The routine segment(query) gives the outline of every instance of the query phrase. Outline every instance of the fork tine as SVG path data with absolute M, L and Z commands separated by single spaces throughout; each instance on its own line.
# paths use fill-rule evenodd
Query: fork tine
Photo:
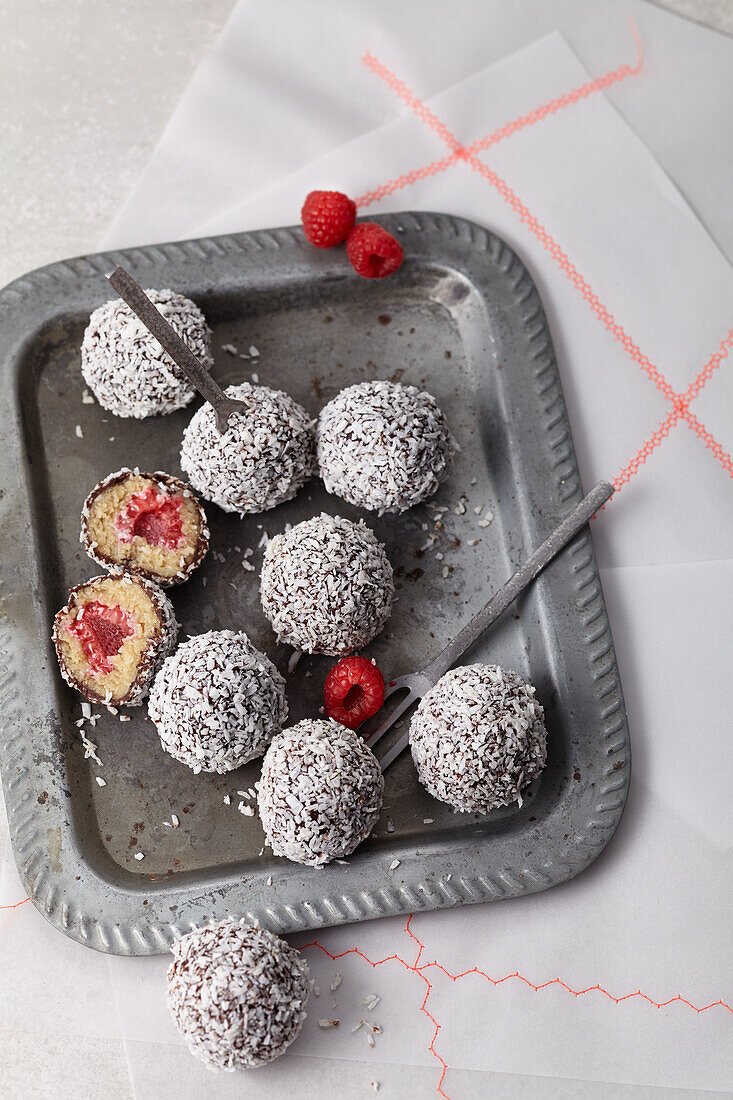
M 379 726 L 375 732 L 367 739 L 367 745 L 371 748 L 381 739 L 402 715 L 416 700 L 416 697 L 410 690 L 404 699 L 397 703 L 388 716 Z
M 383 755 L 377 757 L 382 771 L 385 771 L 409 744 L 409 732 L 404 732 L 398 739 Z
M 410 688 L 410 685 L 406 682 L 408 677 L 407 676 L 403 676 L 385 682 L 384 687 L 384 698 L 385 700 L 398 691 L 405 688 Z

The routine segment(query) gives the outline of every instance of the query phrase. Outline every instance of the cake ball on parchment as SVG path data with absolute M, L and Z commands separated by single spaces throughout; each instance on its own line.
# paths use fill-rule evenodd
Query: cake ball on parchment
M 247 402 L 248 412 L 231 414 L 226 433 L 219 433 L 213 408 L 207 403 L 196 412 L 184 433 L 181 451 L 181 465 L 196 490 L 224 510 L 244 514 L 265 511 L 293 497 L 316 469 L 314 427 L 306 411 L 285 392 L 245 382 L 225 389 L 227 396 Z
M 504 670 L 497 665 L 476 664 L 452 669 L 423 697 L 412 719 L 410 730 L 410 746 L 420 781 L 432 795 L 460 811 L 486 813 L 493 809 L 522 801 L 521 790 L 540 774 L 546 762 L 546 734 L 543 708 L 535 698 L 535 688 L 513 671 Z
M 260 818 L 273 853 L 302 864 L 317 866 L 348 855 L 370 834 L 379 816 L 385 782 L 378 762 L 359 734 L 333 721 L 306 719 L 274 738 L 264 758 L 258 796 Z
M 186 580 L 202 561 L 208 549 L 209 535 L 205 513 L 190 489 L 182 481 L 162 472 L 148 474 L 135 470 L 123 469 L 107 476 L 94 487 L 83 505 L 80 539 L 90 557 L 112 573 L 125 571 L 141 575 L 164 587 L 179 584 Z
M 289 532 L 274 536 L 265 550 L 261 575 L 261 600 L 264 611 L 282 641 L 309 653 L 342 655 L 364 647 L 381 631 L 390 614 L 394 593 L 393 572 L 383 546 L 363 521 L 357 522 L 322 514 L 294 526 Z
M 172 605 L 160 588 L 144 578 L 123 574 L 119 576 L 100 576 L 72 588 L 67 605 L 54 616 L 53 638 L 63 679 L 90 701 L 118 706 L 140 704 L 146 695 L 156 670 L 175 647 L 177 626 Z
M 457 447 L 443 414 L 432 396 L 413 387 L 385 381 L 370 381 L 351 386 L 342 391 L 323 408 L 317 425 L 317 452 L 320 474 L 328 491 L 359 507 L 386 513 L 400 513 L 432 496 L 446 473 L 447 467 Z
M 102 407 L 120 417 L 146 418 L 153 415 L 170 413 L 187 405 L 195 397 L 195 388 L 125 302 L 115 298 L 93 311 L 84 334 L 81 350 L 81 370 L 85 381 Z M 164 317 L 208 370 L 213 364 L 211 349 L 211 332 L 199 307 L 191 300 L 168 289 L 159 290 L 147 289 L 146 293 Z
M 191 1053 L 206 1063 L 209 1068 L 230 1071 L 261 1066 L 279 1057 L 298 1035 L 306 1016 L 306 1007 L 310 989 L 307 964 L 299 952 L 271 932 L 241 921 L 225 920 L 211 927 L 193 931 L 177 940 L 172 947 L 173 961 L 167 970 L 167 1003 L 175 1024 L 185 1039 Z
M 196 773 L 204 771 L 222 774 L 239 767 L 262 754 L 273 735 L 281 729 L 288 715 L 284 679 L 269 659 L 254 647 L 245 633 L 222 629 L 195 636 L 180 645 L 174 654 L 165 661 L 152 686 L 148 708 L 165 750 Z

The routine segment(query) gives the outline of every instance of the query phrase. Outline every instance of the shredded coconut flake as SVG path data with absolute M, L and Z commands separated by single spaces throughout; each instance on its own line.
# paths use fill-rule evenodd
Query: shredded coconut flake
M 307 966 L 300 953 L 271 933 L 241 922 L 225 921 L 216 926 L 192 932 L 175 943 L 173 949 L 174 958 L 168 970 L 168 1006 L 192 1053 L 213 1068 L 231 1070 L 260 1066 L 280 1056 L 299 1033 L 305 1018 L 309 987 Z
M 231 414 L 226 433 L 219 434 L 213 407 L 206 403 L 196 412 L 184 433 L 181 454 L 181 466 L 187 473 L 194 489 L 226 511 L 244 514 L 262 512 L 292 498 L 316 470 L 313 424 L 304 409 L 284 392 L 244 382 L 226 389 L 226 395 L 245 402 L 248 411 Z
M 81 369 L 84 380 L 102 407 L 121 417 L 141 418 L 174 411 L 190 403 L 196 393 L 195 388 L 125 302 L 117 298 L 96 309 L 91 315 L 83 340 L 81 352 Z M 199 308 L 189 299 L 166 289 L 160 291 L 148 289 L 146 293 L 173 328 L 209 371 L 214 362 L 211 353 L 211 333 Z
M 317 432 L 319 468 L 327 490 L 353 504 L 380 512 L 402 512 L 434 494 L 457 447 L 444 416 L 432 396 L 413 387 L 385 381 L 370 381 L 347 387 L 323 408 L 318 424 Z
M 276 737 L 265 755 L 258 800 L 261 822 L 274 854 L 311 866 L 318 866 L 351 853 L 370 833 L 380 813 L 384 781 L 378 761 L 359 735 L 333 721 L 306 719 Z
M 261 600 L 264 611 L 282 641 L 307 652 L 340 655 L 364 647 L 381 631 L 391 611 L 394 593 L 393 574 L 383 546 L 364 523 L 322 514 L 297 525 L 288 533 L 275 536 L 265 550 L 261 576 Z
M 225 630 L 209 632 L 189 639 L 164 664 L 154 683 L 150 696 L 149 713 L 156 726 L 164 748 L 196 773 L 203 771 L 225 773 L 246 763 L 263 753 L 272 736 L 282 727 L 287 716 L 284 679 L 269 659 L 255 648 L 244 633 Z
M 535 689 L 516 673 L 497 666 L 476 664 L 450 670 L 422 699 L 411 722 L 410 743 L 419 779 L 431 794 L 460 812 L 484 812 L 519 801 L 521 790 L 541 773 L 546 761 L 546 737 L 543 708 L 535 698 Z

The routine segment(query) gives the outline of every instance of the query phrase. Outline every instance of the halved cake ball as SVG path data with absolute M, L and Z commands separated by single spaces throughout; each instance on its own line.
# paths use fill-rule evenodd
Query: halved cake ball
M 202 561 L 208 549 L 209 535 L 205 513 L 190 488 L 176 478 L 161 472 L 150 474 L 123 469 L 99 481 L 83 505 L 80 539 L 90 557 L 111 572 L 131 572 L 145 577 L 164 587 L 179 584 L 186 580 Z
M 318 866 L 349 855 L 371 832 L 380 814 L 384 781 L 378 761 L 357 733 L 331 720 L 306 719 L 275 737 L 264 758 L 258 794 L 258 807 L 266 838 L 275 854 L 305 865 Z
M 219 434 L 213 407 L 206 403 L 195 413 L 184 433 L 181 451 L 181 466 L 188 475 L 192 485 L 203 497 L 227 511 L 243 514 L 265 511 L 293 497 L 316 468 L 314 426 L 306 411 L 285 392 L 245 382 L 225 389 L 226 394 L 247 404 L 248 412 L 231 414 L 226 433 Z
M 71 589 L 68 604 L 55 615 L 53 637 L 61 672 L 66 682 L 90 701 L 118 706 L 140 704 L 147 693 L 156 670 L 176 645 L 177 626 L 172 605 L 160 588 L 144 578 L 124 574 L 117 576 L 100 576 Z
M 261 1066 L 280 1056 L 297 1036 L 306 1017 L 306 1007 L 310 989 L 307 964 L 300 953 L 272 933 L 241 921 L 225 920 L 211 927 L 193 931 L 177 940 L 172 947 L 173 961 L 167 970 L 167 1003 L 176 1026 L 186 1040 L 190 1052 L 211 1067 L 230 1071 Z
M 254 647 L 245 633 L 222 630 L 198 635 L 181 644 L 173 655 L 166 660 L 156 678 L 150 693 L 149 714 L 156 726 L 164 749 L 196 773 L 202 771 L 224 773 L 241 766 L 263 753 L 273 736 L 280 731 L 287 717 L 287 705 L 284 679 L 269 659 Z
M 410 728 L 410 746 L 420 781 L 432 795 L 460 811 L 487 813 L 493 809 L 521 801 L 521 791 L 541 773 L 546 761 L 546 735 L 543 706 L 535 699 L 535 688 L 516 673 L 494 665 L 478 664 L 451 669 L 422 699 L 413 717 Z
M 327 491 L 357 506 L 384 513 L 400 513 L 432 496 L 445 476 L 448 465 L 457 447 L 444 415 L 431 395 L 412 386 L 384 381 L 369 381 L 346 388 L 327 404 L 321 412 L 317 428 L 317 450 L 319 469 Z
M 383 545 L 364 523 L 323 514 L 294 526 L 289 532 L 275 536 L 265 550 L 261 575 L 261 600 L 264 611 L 281 640 L 305 652 L 331 655 L 343 655 L 366 646 L 382 629 L 390 614 L 394 594 L 393 573 Z
M 189 404 L 196 394 L 195 388 L 125 302 L 114 298 L 92 312 L 84 335 L 81 350 L 81 369 L 84 380 L 103 408 L 118 416 L 140 418 L 170 413 Z M 169 289 L 159 290 L 149 289 L 145 292 L 172 327 L 208 370 L 213 364 L 211 349 L 211 332 L 200 309 L 193 301 Z

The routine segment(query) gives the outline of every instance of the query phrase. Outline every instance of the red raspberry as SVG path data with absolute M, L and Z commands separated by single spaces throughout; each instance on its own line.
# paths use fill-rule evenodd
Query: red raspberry
M 354 223 L 356 215 L 355 203 L 344 194 L 336 191 L 312 191 L 307 196 L 301 211 L 302 224 L 306 238 L 313 245 L 320 248 L 328 248 L 341 243 L 346 239 Z
M 384 701 L 384 683 L 383 676 L 379 669 L 368 660 L 357 655 L 340 660 L 329 672 L 324 685 L 324 698 L 326 714 L 340 723 L 354 730 L 379 710 Z
M 382 278 L 394 272 L 403 261 L 403 250 L 398 240 L 378 224 L 371 222 L 363 222 L 354 226 L 348 236 L 346 247 L 348 257 L 353 267 L 360 276 L 367 278 Z

